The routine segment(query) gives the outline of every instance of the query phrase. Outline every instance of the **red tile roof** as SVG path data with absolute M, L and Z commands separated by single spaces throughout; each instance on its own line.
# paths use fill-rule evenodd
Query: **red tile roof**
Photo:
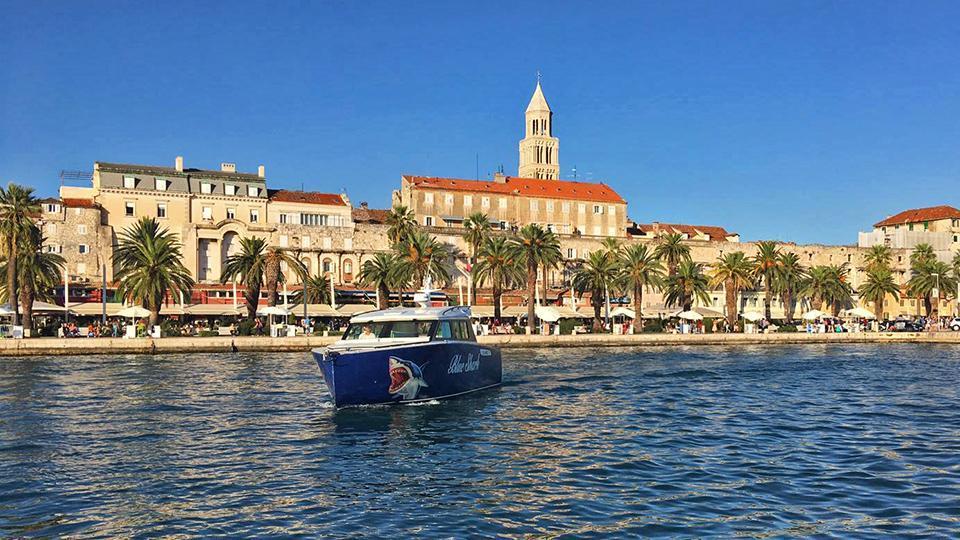
M 950 219 L 956 219 L 960 218 L 960 210 L 950 206 L 944 205 L 940 206 L 912 209 L 904 211 L 889 217 L 875 224 L 874 227 L 880 227 L 884 226 Z
M 347 204 L 343 199 L 340 194 L 313 192 L 307 192 L 283 190 L 270 190 L 269 197 L 270 201 L 283 202 L 287 202 L 307 204 L 332 205 L 346 206 Z
M 73 208 L 92 208 L 96 207 L 96 203 L 90 199 L 64 198 L 62 201 L 64 207 Z
M 663 223 L 643 224 L 634 224 L 634 228 L 645 234 L 655 233 L 658 230 L 663 233 L 679 233 L 686 234 L 691 238 L 704 234 L 709 236 L 711 240 L 721 241 L 726 239 L 729 236 L 735 236 L 737 233 L 728 232 L 724 227 L 680 224 L 667 224 Z
M 403 179 L 420 188 L 499 194 L 512 194 L 524 196 L 626 204 L 625 200 L 610 187 L 602 183 L 589 183 L 559 180 L 552 180 L 506 177 L 504 183 L 460 179 L 425 177 L 404 175 Z
M 381 224 L 385 223 L 390 210 L 378 209 L 373 209 L 362 207 L 353 208 L 352 213 L 352 218 L 354 222 Z

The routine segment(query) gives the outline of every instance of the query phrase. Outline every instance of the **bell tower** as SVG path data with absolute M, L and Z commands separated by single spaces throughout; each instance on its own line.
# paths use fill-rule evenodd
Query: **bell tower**
M 545 98 L 541 87 L 540 76 L 538 72 L 536 88 L 525 112 L 525 137 L 519 142 L 519 165 L 518 176 L 526 178 L 551 179 L 559 179 L 559 139 L 552 135 L 552 112 Z

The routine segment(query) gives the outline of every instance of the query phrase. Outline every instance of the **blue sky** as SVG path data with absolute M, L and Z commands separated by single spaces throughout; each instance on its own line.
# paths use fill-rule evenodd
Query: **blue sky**
M 126 2 L 7 2 L 0 30 L 0 180 L 33 184 L 44 196 L 56 193 L 61 169 L 91 169 L 94 160 L 170 165 L 182 154 L 188 166 L 210 168 L 231 160 L 246 172 L 264 163 L 271 186 L 348 192 L 352 200 L 386 208 L 402 173 L 473 178 L 478 154 L 481 178 L 501 165 L 515 174 L 523 112 L 540 69 L 561 145 L 562 176 L 606 181 L 626 197 L 633 220 L 723 225 L 749 239 L 775 239 L 805 243 L 855 243 L 857 231 L 902 208 L 959 203 L 960 160 L 960 2 L 293 2 Z

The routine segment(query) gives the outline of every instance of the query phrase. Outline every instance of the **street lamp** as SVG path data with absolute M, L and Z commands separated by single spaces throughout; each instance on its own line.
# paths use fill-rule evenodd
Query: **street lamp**
M 940 311 L 939 312 L 940 304 L 940 273 L 931 273 L 931 275 L 936 277 L 936 286 L 933 291 L 935 299 L 935 310 L 937 315 L 936 320 L 936 324 L 939 325 L 939 321 Z

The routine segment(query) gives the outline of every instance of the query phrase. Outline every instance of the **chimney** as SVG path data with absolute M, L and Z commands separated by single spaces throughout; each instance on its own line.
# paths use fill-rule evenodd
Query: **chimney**
M 175 160 L 175 169 L 179 172 L 183 172 L 184 168 L 183 157 L 181 156 L 177 156 Z
M 265 169 L 264 165 L 259 165 L 258 168 L 258 175 L 260 178 L 264 178 L 265 176 Z
M 364 201 L 363 200 L 360 204 L 360 208 L 365 209 L 365 210 L 368 209 L 368 202 Z
M 499 171 L 494 174 L 494 179 L 495 183 L 504 184 L 506 183 L 506 176 L 501 172 Z
M 221 162 L 220 167 L 221 172 L 225 172 L 234 173 L 236 172 L 236 164 L 228 162 Z

